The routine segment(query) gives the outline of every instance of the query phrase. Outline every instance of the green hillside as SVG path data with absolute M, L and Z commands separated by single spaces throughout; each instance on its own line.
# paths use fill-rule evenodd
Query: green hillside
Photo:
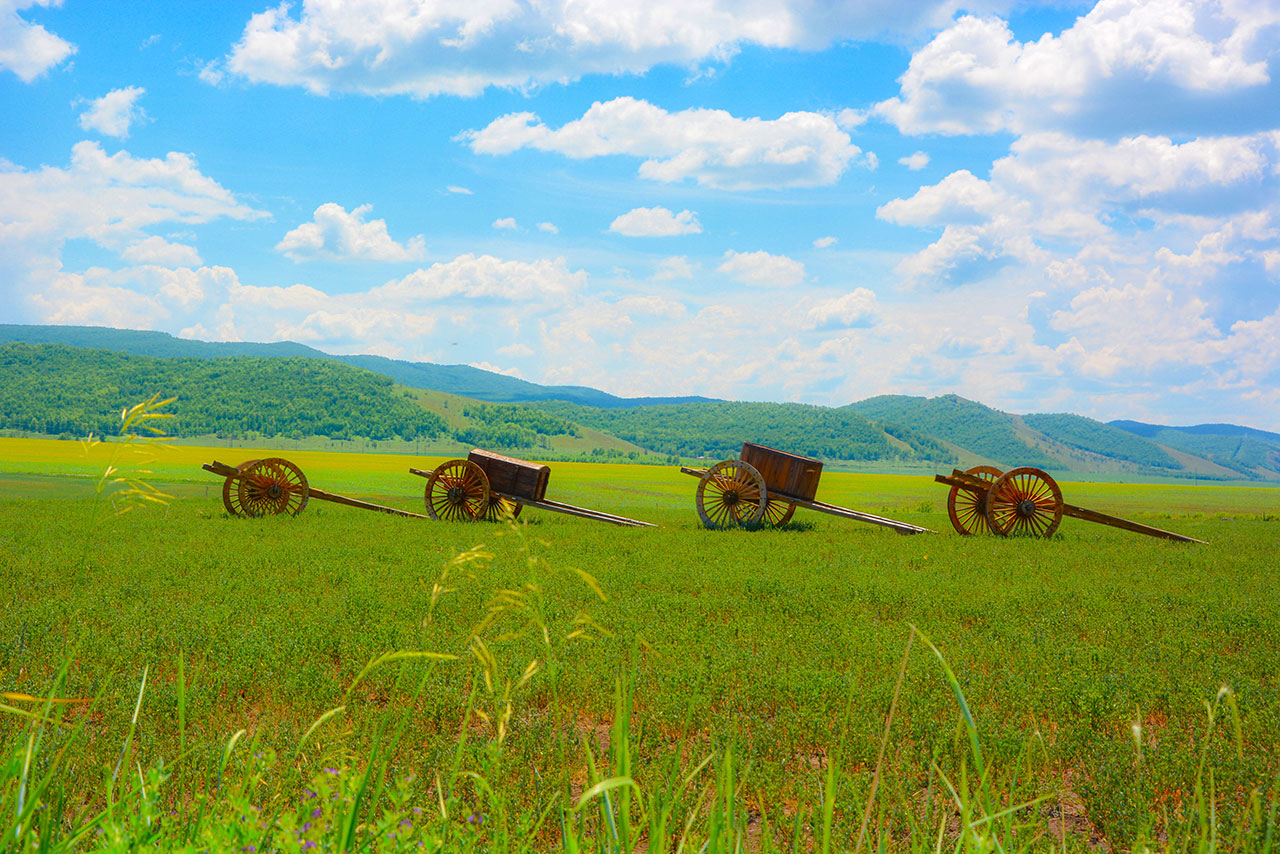
M 881 423 L 907 426 L 913 430 L 1006 466 L 1027 465 L 1054 468 L 1059 463 L 1020 439 L 1016 433 L 1012 419 L 1008 415 L 976 402 L 952 395 L 929 398 L 894 395 L 886 395 L 867 399 L 844 407 L 842 411 L 851 411 Z
M 46 344 L 38 345 L 0 343 L 0 428 L 56 435 L 111 434 L 119 427 L 119 411 L 157 392 L 179 398 L 171 409 L 177 416 L 166 428 L 175 436 L 225 435 L 298 437 L 316 435 L 338 438 L 362 436 L 374 439 L 427 438 L 441 434 L 447 427 L 441 418 L 393 392 L 394 384 L 389 378 L 327 360 L 288 357 L 278 358 L 163 359 Z
M 1023 422 L 1033 429 L 1067 446 L 1114 459 L 1131 462 L 1141 466 L 1174 470 L 1183 468 L 1178 462 L 1156 443 L 1116 427 L 1074 414 L 1058 413 L 1054 414 L 1030 414 L 1022 416 Z
M 943 446 L 911 429 L 895 427 L 892 434 L 865 418 L 851 411 L 799 404 L 716 402 L 702 402 L 671 405 L 602 409 L 563 403 L 539 403 L 536 408 L 630 441 L 659 454 L 692 457 L 736 457 L 744 441 L 760 443 L 794 452 L 834 460 L 925 460 L 949 464 L 954 456 Z
M 0 324 L 0 342 L 46 343 L 113 351 L 135 355 L 168 358 L 284 357 L 291 356 L 333 360 L 387 376 L 407 387 L 440 391 L 491 402 L 515 402 L 545 400 L 562 400 L 603 407 L 659 404 L 707 400 L 700 397 L 622 398 L 592 388 L 577 386 L 546 386 L 465 365 L 444 365 L 422 362 L 411 362 L 370 355 L 333 355 L 298 343 L 210 342 L 179 338 L 160 332 L 77 326 L 51 326 Z
M 1205 458 L 1219 465 L 1248 477 L 1280 478 L 1280 434 L 1227 424 L 1210 424 L 1185 427 L 1172 427 L 1129 421 L 1113 421 L 1110 425 L 1129 433 L 1178 450 Z

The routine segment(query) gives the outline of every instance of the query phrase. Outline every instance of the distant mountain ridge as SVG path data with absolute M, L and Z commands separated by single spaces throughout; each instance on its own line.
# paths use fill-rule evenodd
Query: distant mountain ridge
M 176 338 L 165 333 L 86 327 L 0 325 L 0 350 L 17 345 L 68 347 L 78 351 L 47 362 L 69 372 L 80 360 L 84 367 L 116 372 L 141 389 L 147 378 L 202 394 L 175 365 L 104 364 L 102 351 L 187 364 L 190 378 L 218 374 L 204 360 L 262 361 L 263 376 L 280 377 L 268 365 L 276 360 L 327 364 L 381 376 L 383 383 L 397 382 L 404 396 L 451 422 L 450 433 L 460 441 L 535 453 L 551 445 L 574 453 L 622 451 L 628 454 L 714 458 L 734 455 L 741 441 L 755 441 L 830 460 L 944 468 L 988 464 L 1004 468 L 1031 464 L 1051 471 L 1125 477 L 1280 481 L 1280 434 L 1228 423 L 1175 427 L 1122 420 L 1105 423 L 1071 413 L 1012 414 L 951 394 L 930 398 L 887 394 L 836 408 L 798 404 L 754 404 L 695 397 L 623 398 L 583 386 L 545 386 L 468 366 L 408 362 L 370 355 L 334 356 L 299 343 L 217 343 Z M 7 412 L 0 406 L 0 428 L 56 432 L 23 424 L 57 424 L 56 413 L 29 412 L 21 424 L 13 418 L 29 399 L 12 396 Z M 387 420 L 350 411 L 321 419 L 323 436 L 364 421 L 387 432 Z M 86 417 L 127 383 L 103 380 L 79 406 Z M 428 433 L 439 426 L 415 423 L 395 434 Z M 265 424 L 248 428 L 262 432 L 273 429 Z M 343 375 L 343 383 L 364 382 Z
M 402 385 L 445 392 L 491 402 L 519 402 L 558 400 L 597 407 L 637 406 L 710 401 L 714 399 L 697 396 L 622 398 L 593 388 L 578 386 L 545 386 L 466 365 L 445 365 L 397 360 L 373 355 L 335 355 L 295 342 L 210 342 L 180 338 L 162 332 L 79 326 L 51 326 L 0 324 L 0 342 L 43 343 L 104 350 L 161 358 L 219 358 L 237 356 L 266 357 L 301 357 L 333 360 L 388 376 Z

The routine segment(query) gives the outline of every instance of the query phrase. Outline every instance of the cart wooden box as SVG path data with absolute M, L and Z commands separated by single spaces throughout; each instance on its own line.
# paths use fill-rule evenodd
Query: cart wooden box
M 481 468 L 488 478 L 491 491 L 533 501 L 541 501 L 545 496 L 550 474 L 549 467 L 475 448 L 469 454 L 467 459 Z
M 786 497 L 809 501 L 814 499 L 824 463 L 815 459 L 782 451 L 762 445 L 744 442 L 739 459 L 751 465 L 760 473 L 770 494 L 777 493 Z

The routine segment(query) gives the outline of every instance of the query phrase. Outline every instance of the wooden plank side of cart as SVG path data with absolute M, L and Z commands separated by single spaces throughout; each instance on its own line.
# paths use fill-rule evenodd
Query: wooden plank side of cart
M 796 506 L 833 516 L 890 528 L 900 534 L 907 535 L 922 533 L 938 533 L 931 529 L 857 511 L 820 501 L 802 498 L 777 491 L 769 490 L 768 499 L 791 503 Z M 708 469 L 693 469 L 681 466 L 681 473 L 700 478 L 707 477 Z

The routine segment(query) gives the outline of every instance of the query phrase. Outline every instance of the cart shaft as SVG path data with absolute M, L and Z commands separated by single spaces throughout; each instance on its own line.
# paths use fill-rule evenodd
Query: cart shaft
M 621 526 L 632 527 L 658 527 L 650 523 L 580 507 L 546 499 L 536 501 L 501 493 L 493 493 L 500 497 L 512 502 L 535 508 L 591 520 L 600 521 Z
M 1154 537 L 1184 542 L 1207 544 L 1205 541 L 1113 516 L 1067 504 L 1063 504 L 1063 515 Z
M 307 491 L 309 498 L 317 499 L 352 507 L 407 517 L 427 519 L 427 516 L 355 499 L 325 491 L 315 487 L 309 487 Z M 242 475 L 237 468 L 216 461 L 210 464 L 201 465 L 203 469 L 217 475 L 232 479 L 240 479 Z

